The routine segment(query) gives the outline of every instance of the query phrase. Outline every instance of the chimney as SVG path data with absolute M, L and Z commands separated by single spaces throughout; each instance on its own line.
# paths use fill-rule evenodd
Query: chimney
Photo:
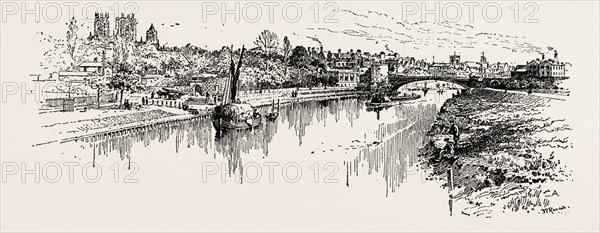
M 338 49 L 338 54 L 341 54 L 341 49 Z
M 545 58 L 545 54 L 543 53 L 541 54 L 542 56 L 541 60 L 543 61 Z
M 554 60 L 557 61 L 558 61 L 558 53 L 555 49 L 554 54 Z
M 320 53 L 323 53 L 323 47 L 324 46 L 320 45 Z

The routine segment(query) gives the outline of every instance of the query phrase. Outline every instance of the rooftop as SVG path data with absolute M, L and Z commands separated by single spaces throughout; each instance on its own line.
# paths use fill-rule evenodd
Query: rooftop
M 89 73 L 87 72 L 71 71 L 60 71 L 58 72 L 59 76 L 74 76 L 85 77 L 89 76 Z
M 103 67 L 103 64 L 99 62 L 84 62 L 80 64 L 79 67 Z

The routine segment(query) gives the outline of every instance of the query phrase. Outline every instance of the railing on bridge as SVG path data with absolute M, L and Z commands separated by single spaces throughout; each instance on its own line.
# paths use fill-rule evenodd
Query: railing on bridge
M 415 82 L 424 81 L 444 81 L 448 82 L 455 83 L 462 86 L 472 86 L 476 83 L 481 81 L 476 78 L 472 78 L 463 76 L 433 76 L 392 76 L 388 78 L 389 82 L 393 87 L 392 89 L 397 89 L 407 84 Z

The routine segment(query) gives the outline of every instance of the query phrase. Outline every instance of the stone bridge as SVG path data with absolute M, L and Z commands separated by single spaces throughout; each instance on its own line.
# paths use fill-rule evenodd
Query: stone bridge
M 447 76 L 390 76 L 388 79 L 391 86 L 392 86 L 392 90 L 396 90 L 402 86 L 410 83 L 422 81 L 442 81 L 454 83 L 460 85 L 464 87 L 493 87 L 498 85 L 502 80 L 506 80 L 506 78 L 481 78 L 469 77 Z

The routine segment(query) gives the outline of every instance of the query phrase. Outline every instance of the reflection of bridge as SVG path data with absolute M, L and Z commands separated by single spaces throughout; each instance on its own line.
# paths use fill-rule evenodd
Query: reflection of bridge
M 463 77 L 455 76 L 392 76 L 388 78 L 389 82 L 392 87 L 392 90 L 396 90 L 402 86 L 411 83 L 421 81 L 442 81 L 454 83 L 460 85 L 464 87 L 475 87 L 488 85 L 491 83 L 498 82 L 498 80 L 503 78 L 493 78 L 488 79 Z

